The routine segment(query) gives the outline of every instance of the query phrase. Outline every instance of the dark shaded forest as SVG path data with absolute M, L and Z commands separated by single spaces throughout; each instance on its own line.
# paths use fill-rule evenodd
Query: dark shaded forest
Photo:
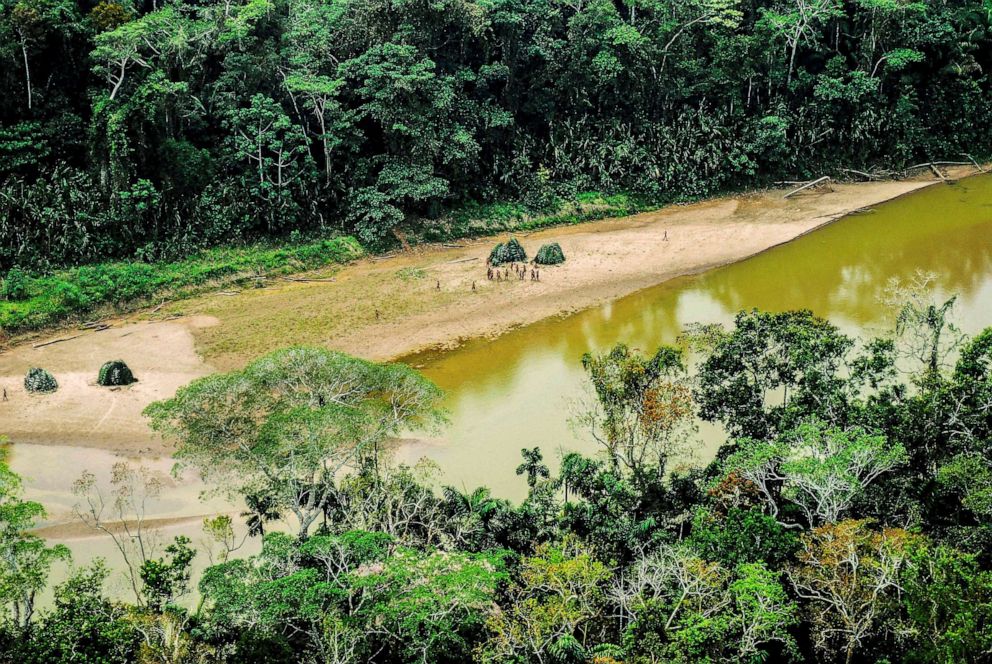
M 345 231 L 372 247 L 393 241 L 393 230 L 413 224 L 429 227 L 454 211 L 512 202 L 532 211 L 549 211 L 585 192 L 626 193 L 656 204 L 833 171 L 904 166 L 916 160 L 978 158 L 990 152 L 990 7 L 975 0 L 573 0 L 480 0 L 167 2 L 3 0 L 0 9 L 0 227 L 0 271 L 16 266 L 33 271 L 112 259 L 171 260 L 220 243 Z

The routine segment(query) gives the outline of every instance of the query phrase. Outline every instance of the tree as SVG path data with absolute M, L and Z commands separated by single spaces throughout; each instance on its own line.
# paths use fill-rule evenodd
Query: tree
M 992 574 L 982 567 L 973 555 L 966 554 L 944 545 L 926 545 L 914 550 L 910 562 L 903 570 L 904 605 L 911 625 L 911 639 L 910 658 L 914 661 L 947 664 L 954 662 L 975 662 L 984 659 L 992 648 Z
M 233 132 L 230 143 L 234 159 L 248 164 L 255 173 L 251 176 L 246 176 L 249 190 L 262 206 L 262 213 L 267 222 L 269 232 L 276 229 L 278 220 L 292 211 L 296 204 L 293 194 L 295 187 L 304 176 L 309 158 L 306 142 L 298 127 L 274 100 L 258 93 L 251 98 L 249 107 L 233 109 L 228 122 Z
M 641 661 L 640 655 L 654 650 L 653 655 L 667 657 L 666 661 L 713 661 L 746 662 L 767 657 L 766 648 L 779 643 L 788 659 L 794 655 L 797 647 L 788 629 L 796 622 L 796 608 L 780 582 L 778 573 L 768 569 L 763 563 L 744 563 L 732 569 L 701 559 L 685 546 L 665 546 L 640 559 L 614 583 L 613 591 L 626 621 L 628 639 L 644 640 L 633 646 L 634 661 Z
M 21 499 L 21 479 L 7 467 L 7 452 L 0 439 L 0 619 L 10 619 L 18 630 L 26 633 L 30 628 L 35 611 L 37 594 L 45 588 L 50 570 L 56 562 L 68 560 L 70 556 L 68 548 L 63 545 L 49 547 L 43 538 L 28 532 L 47 516 L 41 504 Z
M 593 544 L 604 559 L 621 564 L 629 563 L 644 547 L 668 534 L 683 533 L 691 516 L 692 497 L 685 501 L 675 481 L 668 483 L 668 478 L 650 478 L 652 481 L 638 482 L 611 469 L 606 462 L 586 458 L 576 453 L 569 453 L 563 459 L 558 484 L 565 489 L 565 504 L 552 514 L 552 528 L 562 528 Z
M 596 400 L 585 413 L 579 415 L 576 423 L 586 426 L 595 440 L 604 447 L 613 469 L 641 475 L 651 470 L 663 476 L 669 457 L 686 453 L 689 438 L 694 431 L 694 405 L 679 350 L 662 346 L 652 358 L 645 358 L 630 352 L 626 346 L 619 344 L 608 353 L 601 356 L 584 355 L 582 361 L 596 395 Z
M 549 469 L 543 462 L 543 455 L 538 447 L 530 449 L 525 448 L 521 450 L 521 454 L 524 460 L 516 469 L 516 475 L 526 475 L 527 482 L 529 489 L 534 489 L 540 480 L 548 478 L 550 473 Z
M 338 62 L 330 47 L 342 13 L 341 5 L 318 5 L 308 2 L 294 2 L 291 6 L 285 38 L 287 67 L 281 72 L 284 86 L 296 106 L 297 97 L 317 125 L 315 133 L 321 143 L 326 186 L 330 186 L 333 169 L 332 153 L 343 141 L 343 133 L 349 129 L 353 119 L 349 111 L 342 106 L 339 96 L 346 83 L 336 72 Z
M 37 661 L 56 662 L 105 662 L 109 664 L 127 664 L 137 659 L 139 635 L 129 617 L 129 607 L 112 601 L 104 595 L 104 586 L 110 572 L 102 561 L 97 561 L 90 566 L 76 570 L 67 580 L 55 587 L 52 608 L 41 618 L 31 641 L 31 651 Z
M 150 600 L 142 576 L 142 570 L 158 551 L 161 543 L 161 532 L 148 523 L 148 512 L 150 504 L 160 497 L 163 484 L 162 477 L 144 466 L 132 467 L 127 461 L 114 463 L 111 472 L 109 492 L 98 483 L 94 474 L 86 470 L 73 484 L 73 493 L 81 501 L 74 506 L 75 514 L 84 524 L 110 538 L 121 557 L 126 575 L 136 602 L 142 607 L 147 606 Z
M 497 548 L 501 536 L 509 524 L 512 507 L 508 500 L 495 498 L 489 488 L 479 487 L 470 492 L 462 492 L 448 485 L 443 491 L 444 497 L 440 507 L 443 513 L 442 520 L 445 524 L 445 533 L 453 541 L 447 548 L 471 551 L 479 551 Z
M 918 271 L 907 284 L 897 279 L 890 280 L 882 301 L 896 311 L 896 335 L 902 346 L 904 355 L 923 366 L 924 378 L 934 378 L 948 357 L 959 348 L 963 342 L 964 336 L 952 321 L 952 314 L 956 296 L 941 302 L 934 301 L 934 283 L 937 275 Z
M 595 559 L 587 548 L 573 540 L 539 546 L 534 555 L 523 560 L 518 580 L 509 590 L 510 599 L 505 608 L 491 613 L 487 622 L 490 638 L 480 648 L 481 661 L 498 662 L 532 658 L 541 664 L 554 661 L 552 651 L 586 643 L 587 631 L 598 614 L 604 597 L 604 584 L 610 575 L 607 567 Z
M 408 549 L 399 549 L 379 567 L 355 570 L 350 591 L 355 595 L 353 602 L 361 607 L 356 615 L 366 624 L 367 639 L 374 639 L 407 662 L 461 662 L 470 658 L 473 643 L 479 639 L 487 617 L 492 611 L 497 590 L 507 578 L 500 554 L 474 554 L 433 552 L 423 553 Z
M 327 510 L 328 518 L 339 529 L 376 531 L 386 533 L 405 545 L 436 546 L 444 539 L 445 524 L 440 501 L 431 488 L 438 475 L 437 466 L 424 458 L 414 466 L 380 466 L 375 459 L 367 459 L 358 472 L 343 477 L 335 495 L 333 509 Z
M 502 553 L 475 554 L 414 549 L 398 546 L 392 538 L 382 533 L 351 531 L 335 535 L 316 535 L 303 542 L 279 533 L 266 535 L 260 555 L 230 561 L 208 569 L 200 585 L 205 597 L 204 623 L 217 633 L 286 635 L 311 655 L 332 662 L 379 659 L 386 661 L 423 662 L 461 662 L 468 657 L 495 602 L 497 589 L 507 580 Z
M 179 390 L 174 398 L 150 405 L 146 410 L 154 429 L 176 440 L 176 457 L 182 466 L 197 468 L 206 481 L 239 495 L 263 495 L 272 499 L 275 510 L 295 515 L 298 535 L 305 539 L 335 493 L 334 479 L 338 471 L 367 457 L 377 464 L 378 446 L 387 438 L 406 428 L 438 425 L 442 420 L 439 389 L 406 366 L 374 364 L 335 352 L 312 348 L 290 348 L 263 357 L 239 371 L 204 377 Z
M 177 536 L 172 543 L 165 547 L 166 558 L 148 559 L 143 562 L 139 571 L 140 577 L 143 583 L 143 592 L 151 610 L 160 613 L 182 596 L 188 593 L 191 574 L 191 564 L 197 552 L 190 547 L 189 537 Z
M 70 38 L 79 26 L 79 14 L 75 4 L 56 0 L 19 0 L 11 4 L 9 14 L 6 18 L 16 35 L 21 55 L 25 81 L 26 106 L 29 111 L 34 107 L 34 98 L 30 63 L 32 52 L 42 46 L 52 33 L 61 32 L 64 39 Z
M 770 570 L 761 563 L 745 563 L 736 568 L 737 578 L 730 583 L 728 590 L 732 598 L 733 614 L 739 622 L 736 630 L 739 634 L 736 657 L 740 661 L 748 661 L 764 656 L 764 648 L 775 642 L 782 644 L 790 660 L 796 653 L 796 645 L 789 629 L 798 622 L 796 607 L 779 581 L 780 574 Z
M 797 52 L 800 45 L 805 43 L 813 47 L 821 24 L 831 19 L 843 16 L 840 0 L 793 0 L 780 8 L 765 9 L 763 19 L 769 23 L 777 34 L 785 40 L 789 52 L 788 71 L 786 86 L 791 84 L 795 69 Z
M 724 476 L 735 474 L 750 482 L 759 489 L 772 516 L 778 518 L 780 511 L 780 499 L 784 498 L 799 508 L 807 523 L 813 526 L 837 522 L 862 492 L 881 475 L 906 462 L 906 451 L 902 445 L 889 443 L 884 436 L 869 433 L 859 428 L 841 430 L 813 420 L 769 443 L 754 441 L 740 441 L 738 450 L 724 461 Z
M 761 439 L 770 438 L 793 421 L 815 416 L 829 422 L 844 421 L 851 387 L 841 375 L 854 342 L 830 323 L 814 316 L 810 311 L 767 313 L 755 311 L 737 313 L 733 332 L 707 331 L 713 345 L 700 365 L 695 393 L 700 417 L 707 421 L 720 421 L 731 435 Z
M 473 114 L 466 112 L 474 106 L 459 97 L 459 78 L 446 73 L 431 59 L 411 44 L 388 41 L 370 47 L 364 53 L 341 64 L 339 71 L 350 81 L 355 81 L 354 91 L 359 101 L 356 120 L 365 120 L 372 125 L 367 139 L 381 143 L 383 149 L 378 156 L 364 160 L 363 168 L 368 182 L 350 197 L 351 214 L 360 238 L 372 244 L 379 243 L 392 228 L 406 217 L 404 210 L 442 199 L 450 193 L 450 181 L 440 172 L 469 164 L 480 150 L 472 129 Z M 463 78 L 468 72 L 459 72 Z
M 846 662 L 850 662 L 859 648 L 876 633 L 882 621 L 895 610 L 898 595 L 902 590 L 902 571 L 919 542 L 918 538 L 903 530 L 890 528 L 875 532 L 868 521 L 850 520 L 819 527 L 801 537 L 802 547 L 798 555 L 798 563 L 788 569 L 788 574 L 798 596 L 807 602 L 807 613 L 812 626 L 816 648 L 825 656 L 835 653 Z
M 798 547 L 798 536 L 755 507 L 747 510 L 732 506 L 724 515 L 702 508 L 697 511 L 687 543 L 703 559 L 716 561 L 732 569 L 741 564 L 764 562 L 771 568 L 777 569 L 792 557 Z
M 102 33 L 96 38 L 93 56 L 96 71 L 102 75 L 110 87 L 108 98 L 113 101 L 126 81 L 129 71 L 135 66 L 150 69 L 151 65 L 143 52 L 144 38 L 147 28 L 147 21 L 133 21 L 124 23 L 113 30 Z

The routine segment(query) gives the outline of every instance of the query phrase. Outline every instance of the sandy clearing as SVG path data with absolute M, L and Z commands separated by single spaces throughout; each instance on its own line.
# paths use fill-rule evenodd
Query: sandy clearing
M 914 180 L 832 185 L 831 189 L 784 199 L 781 190 L 729 197 L 629 217 L 517 235 L 531 256 L 542 243 L 559 241 L 568 259 L 563 266 L 541 269 L 541 281 L 487 282 L 485 260 L 493 243 L 504 238 L 485 238 L 453 248 L 434 246 L 417 248 L 394 257 L 366 259 L 332 272 L 336 281 L 313 283 L 275 281 L 265 288 L 246 290 L 234 297 L 212 295 L 170 304 L 155 313 L 113 321 L 114 327 L 41 348 L 24 343 L 0 354 L 0 386 L 7 388 L 9 401 L 0 403 L 0 431 L 13 442 L 98 447 L 132 455 L 169 453 L 168 447 L 149 430 L 141 412 L 150 402 L 167 397 L 192 379 L 215 371 L 236 368 L 261 353 L 292 344 L 319 344 L 375 360 L 392 359 L 433 347 L 450 347 L 469 337 L 494 336 L 514 327 L 604 303 L 677 276 L 693 273 L 742 259 L 795 238 L 848 213 L 888 200 L 934 183 L 928 178 Z M 105 360 L 124 358 L 140 380 L 134 386 L 112 391 L 95 385 L 96 372 Z M 22 386 L 23 373 L 33 365 L 51 370 L 62 385 L 54 395 L 26 395 Z M 951 175 L 960 178 L 971 171 L 962 168 Z M 63 331 L 51 338 L 71 336 L 72 332 Z
M 214 370 L 197 354 L 193 332 L 199 325 L 212 324 L 211 320 L 191 318 L 183 321 L 119 323 L 113 328 L 97 332 L 86 332 L 77 338 L 39 348 L 24 344 L 0 355 L 0 387 L 7 390 L 8 401 L 0 401 L 0 432 L 15 443 L 66 444 L 117 450 L 131 455 L 168 453 L 169 449 L 148 428 L 140 412 L 151 402 L 171 396 L 181 386 Z M 106 388 L 96 385 L 97 372 L 104 361 L 122 358 L 134 371 L 139 382 L 125 388 Z M 33 366 L 44 367 L 53 373 L 60 386 L 56 393 L 48 395 L 30 395 L 23 389 L 23 375 Z M 75 333 L 63 331 L 52 339 L 70 337 Z

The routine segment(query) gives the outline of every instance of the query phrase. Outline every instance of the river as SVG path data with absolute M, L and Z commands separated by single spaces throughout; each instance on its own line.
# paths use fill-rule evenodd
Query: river
M 451 425 L 435 437 L 410 440 L 396 454 L 407 462 L 426 456 L 439 464 L 442 482 L 464 488 L 487 485 L 498 495 L 520 499 L 527 487 L 515 473 L 522 447 L 540 446 L 552 464 L 562 450 L 595 451 L 594 445 L 569 427 L 569 417 L 586 386 L 580 359 L 583 353 L 604 351 L 619 341 L 646 352 L 674 340 L 689 322 L 729 323 L 737 310 L 754 307 L 774 311 L 807 308 L 854 334 L 884 334 L 890 326 L 889 313 L 877 302 L 890 278 L 908 278 L 917 270 L 933 271 L 942 294 L 957 294 L 956 321 L 964 331 L 974 333 L 992 322 L 992 174 L 934 186 L 847 217 L 796 240 L 740 262 L 697 275 L 676 279 L 599 307 L 514 330 L 494 340 L 475 340 L 451 351 L 419 354 L 405 358 L 445 390 Z M 75 447 L 13 445 L 12 469 L 24 476 L 27 496 L 48 506 L 51 525 L 71 521 L 71 485 L 84 468 L 92 469 L 105 484 L 115 457 L 112 453 Z M 201 484 L 190 478 L 170 482 L 148 515 L 176 521 L 166 531 L 167 538 L 180 532 L 196 536 L 200 516 L 225 508 L 220 500 L 200 501 Z M 114 553 L 106 538 L 81 537 L 77 528 L 75 537 L 66 532 L 66 539 L 80 560 Z M 723 438 L 715 427 L 702 427 L 695 457 L 704 462 Z M 141 460 L 164 473 L 172 463 L 167 458 Z
M 602 306 L 521 328 L 493 340 L 476 340 L 452 351 L 414 355 L 402 360 L 417 367 L 446 391 L 451 424 L 439 438 L 421 440 L 401 452 L 406 460 L 427 456 L 439 463 L 445 480 L 465 488 L 488 484 L 497 494 L 519 499 L 527 487 L 515 474 L 521 447 L 540 446 L 553 462 L 563 449 L 593 452 L 596 446 L 569 425 L 570 416 L 586 396 L 586 382 L 579 358 L 586 352 L 603 352 L 619 341 L 646 353 L 675 340 L 689 322 L 729 324 L 737 310 L 755 308 L 771 311 L 809 309 L 852 334 L 886 335 L 892 327 L 891 313 L 878 302 L 891 278 L 908 279 L 918 270 L 935 273 L 941 295 L 958 294 L 955 321 L 970 334 L 992 324 L 992 175 L 966 179 L 954 184 L 932 186 L 846 218 L 751 258 L 698 275 L 679 278 Z M 720 432 L 711 427 L 701 428 L 696 459 L 705 462 L 722 440 Z

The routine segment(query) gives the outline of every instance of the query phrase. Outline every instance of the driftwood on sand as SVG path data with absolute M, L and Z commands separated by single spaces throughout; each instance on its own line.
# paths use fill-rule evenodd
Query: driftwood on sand
M 32 348 L 36 349 L 52 345 L 58 343 L 71 340 L 83 336 L 83 334 L 77 334 L 72 336 L 60 338 L 45 342 L 32 345 Z
M 816 186 L 830 182 L 831 180 L 830 176 L 823 176 L 823 177 L 807 182 L 801 186 L 787 193 L 782 197 L 786 199 L 798 193 Z

